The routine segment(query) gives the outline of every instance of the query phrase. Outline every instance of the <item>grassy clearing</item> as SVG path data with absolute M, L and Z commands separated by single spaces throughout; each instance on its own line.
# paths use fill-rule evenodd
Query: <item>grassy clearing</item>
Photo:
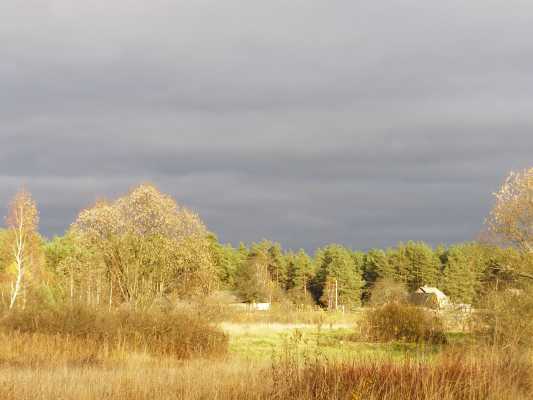
M 216 312 L 220 321 L 225 322 L 241 324 L 287 324 L 291 325 L 295 324 L 314 325 L 328 326 L 339 325 L 352 325 L 359 322 L 363 313 L 361 310 L 346 313 L 327 311 L 318 307 L 308 307 L 303 310 L 298 310 L 291 306 L 286 306 L 273 304 L 271 309 L 267 312 L 259 311 L 245 312 L 232 310 L 227 307 L 218 307 Z
M 433 355 L 438 351 L 439 346 L 433 345 L 422 346 L 410 343 L 373 343 L 360 341 L 357 337 L 354 337 L 353 328 L 342 326 L 324 327 L 309 325 L 282 325 L 248 324 L 241 326 L 223 326 L 230 335 L 229 351 L 233 356 L 246 360 L 270 360 L 272 356 L 290 342 L 295 335 L 299 337 L 298 343 L 291 345 L 301 353 L 305 353 L 309 356 L 323 358 L 330 360 L 375 359 L 400 359 L 413 356 L 426 357 Z

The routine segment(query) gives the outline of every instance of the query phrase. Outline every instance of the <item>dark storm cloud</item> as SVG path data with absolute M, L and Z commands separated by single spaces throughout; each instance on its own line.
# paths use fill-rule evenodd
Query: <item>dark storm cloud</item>
M 533 41 L 533 5 L 528 1 L 425 2 L 420 0 L 311 2 L 307 1 L 104 1 L 28 0 L 22 5 L 4 1 L 0 6 L 0 200 L 4 205 L 22 183 L 27 185 L 40 203 L 43 231 L 49 235 L 62 233 L 79 211 L 99 197 L 115 197 L 140 181 L 152 181 L 201 214 L 211 228 L 225 241 L 276 239 L 291 247 L 313 248 L 334 241 L 361 248 L 390 245 L 400 240 L 421 239 L 435 243 L 473 239 L 490 207 L 491 195 L 509 170 L 530 166 L 533 146 Z

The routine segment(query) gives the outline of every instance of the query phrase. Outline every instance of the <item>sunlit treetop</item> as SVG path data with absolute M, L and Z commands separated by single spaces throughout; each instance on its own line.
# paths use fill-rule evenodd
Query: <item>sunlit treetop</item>
M 92 207 L 81 212 L 72 227 L 74 231 L 102 239 L 117 235 L 131 234 L 141 236 L 162 236 L 178 241 L 193 237 L 203 237 L 207 236 L 207 230 L 197 214 L 177 204 L 171 196 L 162 193 L 151 184 L 142 184 L 132 190 L 126 195 L 113 202 L 99 201 Z
M 533 251 L 533 168 L 529 168 L 518 172 L 511 172 L 498 192 L 494 194 L 496 199 L 495 204 L 486 222 L 489 232 L 501 241 L 508 243 L 524 251 L 529 252 Z

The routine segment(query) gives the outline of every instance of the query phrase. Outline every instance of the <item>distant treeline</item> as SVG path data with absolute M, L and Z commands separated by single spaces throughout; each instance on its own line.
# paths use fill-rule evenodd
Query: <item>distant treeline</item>
M 409 241 L 388 249 L 373 249 L 366 252 L 354 250 L 338 244 L 332 244 L 321 248 L 312 256 L 303 251 L 284 251 L 279 243 L 265 240 L 248 246 L 242 243 L 237 247 L 219 243 L 215 235 L 209 233 L 205 260 L 213 274 L 205 277 L 211 284 L 205 296 L 215 290 L 226 290 L 237 294 L 240 300 L 250 302 L 290 302 L 296 305 L 316 304 L 332 308 L 336 291 L 339 304 L 350 308 L 358 306 L 369 300 L 372 288 L 377 281 L 384 280 L 403 284 L 408 291 L 413 291 L 423 285 L 436 286 L 447 294 L 453 302 L 474 304 L 481 298 L 486 290 L 498 285 L 502 288 L 517 286 L 516 275 L 507 271 L 509 266 L 517 270 L 527 270 L 532 264 L 532 257 L 510 247 L 506 248 L 473 242 L 433 248 L 426 243 Z M 125 297 L 120 289 L 115 288 L 116 293 L 109 292 L 115 279 L 97 264 L 87 263 L 82 254 L 85 250 L 71 234 L 49 240 L 40 239 L 36 258 L 32 260 L 33 265 L 42 264 L 27 277 L 28 288 L 35 288 L 37 279 L 41 280 L 40 295 L 51 301 L 68 301 L 72 297 L 78 302 L 91 305 L 116 304 L 133 300 Z M 170 294 L 189 297 L 198 283 L 171 282 L 183 280 L 186 274 L 177 274 L 165 281 L 169 288 L 182 287 L 180 291 L 155 290 L 160 294 L 137 293 L 137 299 L 149 298 L 151 302 L 159 296 Z M 14 270 L 9 261 L 9 232 L 3 229 L 0 233 L 0 245 L 4 250 L 0 258 L 0 266 L 4 284 Z M 144 291 L 151 291 L 146 284 L 149 279 L 148 271 L 138 271 L 138 275 L 144 275 Z M 9 288 L 5 284 L 2 293 L 5 305 Z M 158 269 L 157 264 L 148 268 Z M 145 255 L 147 263 L 151 256 Z M 117 277 L 117 287 L 121 279 Z
M 374 249 L 364 252 L 333 244 L 320 248 L 312 257 L 303 250 L 283 252 L 280 244 L 267 241 L 255 243 L 248 247 L 242 244 L 237 248 L 227 245 L 221 245 L 212 237 L 212 249 L 219 279 L 223 286 L 237 292 L 245 301 L 289 300 L 295 303 L 315 303 L 331 307 L 336 289 L 339 303 L 350 307 L 359 305 L 370 297 L 370 292 L 376 281 L 383 280 L 404 284 L 407 291 L 413 291 L 424 285 L 435 286 L 445 292 L 456 303 L 474 303 L 482 297 L 485 290 L 498 284 L 502 288 L 516 285 L 516 275 L 509 272 L 509 265 L 515 270 L 526 269 L 531 266 L 531 255 L 521 253 L 515 249 L 482 244 L 474 242 L 433 248 L 424 242 L 409 241 L 387 249 Z
M 365 252 L 334 244 L 318 249 L 313 256 L 303 251 L 284 251 L 279 243 L 265 241 L 236 247 L 220 243 L 215 235 L 209 232 L 198 215 L 177 204 L 173 198 L 160 192 L 152 184 L 141 185 L 114 201 L 100 201 L 80 213 L 64 236 L 46 240 L 38 232 L 39 213 L 30 193 L 22 189 L 13 199 L 9 207 L 6 229 L 0 231 L 0 305 L 5 308 L 24 307 L 29 303 L 54 305 L 79 304 L 112 308 L 125 305 L 137 308 L 146 308 L 155 304 L 187 299 L 205 299 L 216 291 L 224 290 L 237 294 L 240 301 L 253 302 L 268 301 L 319 305 L 329 308 L 341 305 L 351 309 L 369 300 L 374 286 L 378 281 L 402 285 L 410 292 L 424 285 L 435 286 L 443 291 L 456 303 L 476 304 L 488 289 L 520 288 L 523 277 L 533 279 L 532 223 L 533 209 L 533 168 L 517 174 L 512 173 L 496 197 L 496 204 L 486 224 L 492 233 L 505 240 L 498 245 L 474 242 L 432 248 L 427 243 L 409 241 L 388 249 L 373 249 Z

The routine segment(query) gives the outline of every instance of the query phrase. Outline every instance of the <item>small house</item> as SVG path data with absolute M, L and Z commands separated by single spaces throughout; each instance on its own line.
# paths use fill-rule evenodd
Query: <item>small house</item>
M 452 305 L 449 299 L 443 292 L 436 288 L 427 286 L 422 286 L 414 292 L 411 296 L 411 302 L 415 304 L 435 309 L 443 309 L 448 308 Z

